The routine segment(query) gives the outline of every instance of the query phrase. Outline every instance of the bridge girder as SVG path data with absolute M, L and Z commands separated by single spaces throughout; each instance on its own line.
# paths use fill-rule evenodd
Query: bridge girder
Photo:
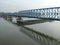
M 54 7 L 50 8 L 45 8 L 37 9 L 25 10 L 21 11 L 17 13 L 9 14 L 11 15 L 7 14 L 10 16 L 16 16 L 25 17 L 23 16 L 27 17 L 31 17 L 35 18 L 33 17 L 40 18 L 48 18 L 59 19 L 60 17 L 60 7 Z

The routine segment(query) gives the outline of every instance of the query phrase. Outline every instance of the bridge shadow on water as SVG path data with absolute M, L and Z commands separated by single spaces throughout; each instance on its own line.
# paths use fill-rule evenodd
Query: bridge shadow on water
M 40 43 L 40 45 L 60 45 L 60 41 L 58 41 L 58 40 L 54 38 L 44 34 L 45 33 L 39 32 L 38 32 L 30 28 L 24 26 L 26 25 L 30 25 L 38 23 L 51 22 L 52 22 L 52 20 L 48 21 L 49 20 L 42 20 L 38 21 L 34 20 L 36 21 L 29 21 L 16 23 L 17 25 L 21 27 L 20 30 L 20 31 L 28 36 L 34 40 Z
M 58 40 L 54 38 L 44 34 L 45 33 L 39 32 L 38 32 L 30 28 L 23 26 L 26 25 L 30 25 L 38 23 L 51 22 L 54 20 L 47 21 L 49 20 L 41 20 L 39 21 L 30 21 L 18 24 L 19 25 L 21 25 L 21 30 L 20 31 L 28 36 L 36 41 L 40 43 L 40 45 L 60 45 L 60 41 L 58 41 Z M 30 24 L 30 22 L 31 22 L 31 23 Z
M 20 31 L 28 36 L 34 40 L 40 43 L 40 45 L 60 45 L 60 41 L 58 41 L 58 40 L 54 38 L 44 34 L 44 33 L 36 31 L 30 28 L 23 26 L 26 25 L 36 24 L 37 22 L 40 23 L 49 22 L 53 22 L 51 21 L 46 20 L 48 21 L 44 20 L 46 21 L 43 20 L 38 21 L 36 22 L 37 21 L 33 22 L 35 21 L 30 21 L 22 23 L 22 21 L 20 24 L 16 24 L 22 27 L 20 28 L 21 30 Z M 33 23 L 30 23 L 31 22 Z M 27 24 L 27 23 L 28 23 L 29 24 Z
M 47 35 L 43 34 L 45 33 L 38 32 L 30 28 L 23 26 L 21 26 L 21 30 L 20 31 L 25 34 L 29 36 L 31 38 L 40 43 L 40 45 L 60 45 L 60 42 L 56 39 Z
M 30 20 L 28 21 L 21 21 L 16 24 L 19 25 L 31 25 L 40 23 L 51 22 L 53 21 L 51 20 Z

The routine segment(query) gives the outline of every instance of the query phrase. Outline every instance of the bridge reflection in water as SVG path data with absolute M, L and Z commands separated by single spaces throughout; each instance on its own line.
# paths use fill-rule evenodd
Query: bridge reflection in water
M 21 25 L 22 23 L 21 30 L 19 30 L 33 39 L 40 43 L 40 45 L 60 45 L 60 42 L 56 39 L 47 35 L 43 34 L 42 32 L 38 32 L 30 28 L 23 26 L 26 25 L 30 25 L 31 24 L 42 23 L 49 21 L 47 20 L 44 21 L 44 20 L 37 21 L 39 20 L 35 21 L 28 21 L 21 23 L 23 22 L 19 22 Z M 49 22 L 51 22 L 50 20 Z M 18 23 L 18 25 L 19 25 L 19 24 Z
M 22 26 L 21 27 L 21 31 L 30 37 L 37 41 L 42 45 L 60 45 L 60 42 L 56 39 L 52 38 L 54 37 L 49 37 L 49 36 L 44 34 L 40 32 L 35 31 L 32 29 Z

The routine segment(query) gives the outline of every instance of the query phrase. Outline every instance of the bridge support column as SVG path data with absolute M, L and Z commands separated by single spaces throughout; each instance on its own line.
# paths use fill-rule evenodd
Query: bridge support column
M 17 17 L 17 23 L 19 24 L 23 22 L 23 21 L 22 17 Z
M 12 21 L 12 16 L 6 16 L 6 20 Z

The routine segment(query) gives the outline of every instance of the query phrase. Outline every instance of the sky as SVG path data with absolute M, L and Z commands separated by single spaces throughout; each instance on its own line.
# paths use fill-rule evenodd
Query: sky
M 0 12 L 17 12 L 23 10 L 36 9 L 44 8 L 55 7 L 60 7 L 60 0 L 0 0 Z

